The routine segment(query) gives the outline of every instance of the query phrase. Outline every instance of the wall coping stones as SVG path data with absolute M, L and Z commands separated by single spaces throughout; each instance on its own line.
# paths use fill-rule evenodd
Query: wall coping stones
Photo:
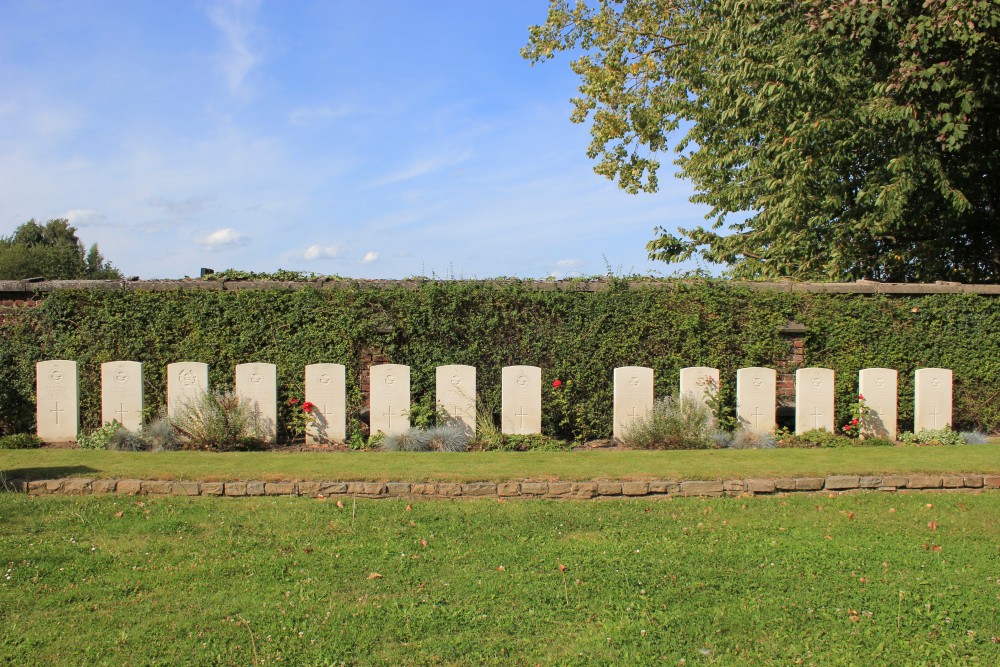
M 36 495 L 49 494 L 82 495 L 115 493 L 125 495 L 223 496 L 230 497 L 263 496 L 358 496 L 368 498 L 433 497 L 440 498 L 523 498 L 576 499 L 675 496 L 709 496 L 782 493 L 879 491 L 887 492 L 930 491 L 972 491 L 1000 489 L 1000 475 L 955 474 L 941 475 L 914 474 L 878 476 L 833 475 L 827 477 L 730 479 L 726 480 L 688 480 L 620 481 L 600 480 L 579 482 L 549 481 L 465 482 L 338 482 L 332 481 L 268 482 L 255 480 L 243 481 L 183 481 L 125 479 L 61 478 L 42 480 L 9 479 L 0 490 Z

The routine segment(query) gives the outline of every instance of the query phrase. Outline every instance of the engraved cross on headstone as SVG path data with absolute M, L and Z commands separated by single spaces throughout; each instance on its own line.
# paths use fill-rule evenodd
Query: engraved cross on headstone
M 938 406 L 934 405 L 931 410 L 930 415 L 932 418 L 932 424 L 935 429 L 937 428 L 937 419 L 941 414 L 938 409 Z
M 49 411 L 55 415 L 55 422 L 58 426 L 59 422 L 59 414 L 65 410 L 60 409 L 57 402 L 55 402 L 55 407 Z
M 519 406 L 518 411 L 514 416 L 520 418 L 520 423 L 519 428 L 524 428 L 524 417 L 529 416 L 524 410 L 524 406 Z
M 632 406 L 631 411 L 625 416 L 631 419 L 635 419 L 639 417 L 640 415 L 636 407 L 637 406 Z
M 759 427 L 760 418 L 764 416 L 764 413 L 761 411 L 759 406 L 754 406 L 754 410 L 749 416 L 753 418 L 753 424 L 754 428 Z
M 391 405 L 388 405 L 386 411 L 382 416 L 386 417 L 388 421 L 388 427 L 391 431 L 392 425 L 392 421 L 393 413 Z
M 812 415 L 814 418 L 814 428 L 819 428 L 819 420 L 823 417 L 822 413 L 817 406 L 815 406 Z
M 120 403 L 119 409 L 114 412 L 118 417 L 118 422 L 124 424 L 124 414 L 130 414 L 130 411 L 124 410 L 124 404 Z

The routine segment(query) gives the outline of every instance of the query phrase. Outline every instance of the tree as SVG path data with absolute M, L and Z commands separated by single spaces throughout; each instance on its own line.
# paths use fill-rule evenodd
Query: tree
M 103 258 L 96 243 L 88 251 L 76 235 L 76 229 L 65 219 L 52 219 L 42 226 L 33 219 L 18 227 L 10 237 L 0 238 L 0 279 L 11 280 L 38 277 L 49 279 L 120 279 L 123 275 Z
M 1000 8 L 994 0 L 850 0 L 799 2 L 754 0 L 582 0 L 572 7 L 564 0 L 551 0 L 547 23 L 532 28 L 523 56 L 535 63 L 563 50 L 578 53 L 571 66 L 582 82 L 571 120 L 591 123 L 590 157 L 597 160 L 595 170 L 631 193 L 656 191 L 660 156 L 673 145 L 680 176 L 694 183 L 693 201 L 710 205 L 709 225 L 680 229 L 677 236 L 660 226 L 647 248 L 651 258 L 678 262 L 695 256 L 727 264 L 730 277 L 905 281 L 957 280 L 971 282 L 1000 282 L 1000 100 Z

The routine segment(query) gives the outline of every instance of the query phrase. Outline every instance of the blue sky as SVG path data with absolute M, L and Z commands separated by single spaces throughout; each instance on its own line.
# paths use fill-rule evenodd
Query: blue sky
M 565 57 L 533 67 L 519 55 L 531 24 L 544 22 L 547 0 L 373 2 L 208 0 L 53 1 L 4 0 L 0 7 L 0 233 L 7 235 L 27 219 L 70 218 L 85 243 L 98 242 L 104 255 L 127 274 L 156 279 L 197 274 L 200 267 L 271 271 L 281 268 L 347 276 L 397 278 L 418 275 L 464 278 L 503 276 L 537 278 L 622 272 L 669 273 L 679 267 L 648 261 L 644 247 L 656 225 L 672 228 L 699 224 L 706 210 L 687 202 L 692 187 L 664 172 L 657 195 L 628 195 L 596 173 L 585 153 L 589 128 L 568 121 L 577 82 Z

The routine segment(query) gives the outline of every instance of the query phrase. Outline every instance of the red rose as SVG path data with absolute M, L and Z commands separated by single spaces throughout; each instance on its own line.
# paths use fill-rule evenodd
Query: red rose
M 553 381 L 552 386 L 555 388 L 559 388 L 562 384 L 561 380 L 557 379 Z
M 302 410 L 307 413 L 311 413 L 315 405 L 310 402 L 305 402 L 302 406 Z
M 293 397 L 293 398 L 288 399 L 287 403 L 289 404 L 287 405 L 294 405 L 298 404 L 299 400 L 299 399 Z
M 851 424 L 853 425 L 857 425 L 858 423 L 858 419 L 854 418 L 856 419 L 852 419 Z
M 859 401 L 864 400 L 864 396 L 861 394 L 859 394 L 858 397 Z

